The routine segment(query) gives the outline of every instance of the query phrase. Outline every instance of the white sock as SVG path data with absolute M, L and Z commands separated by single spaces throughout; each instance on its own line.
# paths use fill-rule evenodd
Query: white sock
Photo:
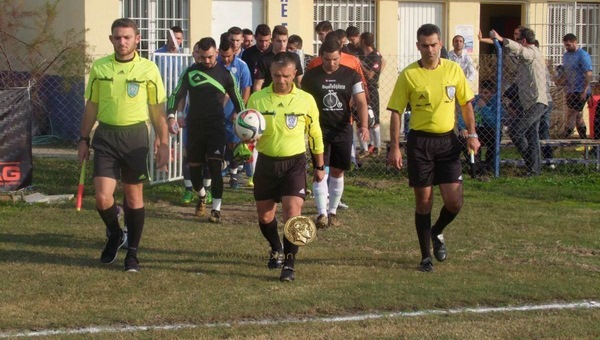
M 339 178 L 330 177 L 329 184 L 329 214 L 336 214 L 339 203 L 342 197 L 343 192 L 344 188 L 344 178 L 343 176 Z
M 313 182 L 313 193 L 315 200 L 317 210 L 319 215 L 325 215 L 327 212 L 327 199 L 328 191 L 327 178 L 326 174 L 321 182 Z
M 222 199 L 218 199 L 214 198 L 213 199 L 212 209 L 215 210 L 220 211 Z
M 374 147 L 379 148 L 381 145 L 381 136 L 380 125 L 379 125 L 374 128 L 370 129 L 370 135 L 372 143 L 373 146 L 374 144 Z
M 204 179 L 203 182 L 204 187 L 210 187 L 211 185 L 212 180 L 210 179 Z
M 198 195 L 201 197 L 205 197 L 206 195 L 206 191 L 204 187 L 203 187 L 198 191 Z
M 191 188 L 193 186 L 191 180 L 184 180 L 184 187 L 187 188 Z

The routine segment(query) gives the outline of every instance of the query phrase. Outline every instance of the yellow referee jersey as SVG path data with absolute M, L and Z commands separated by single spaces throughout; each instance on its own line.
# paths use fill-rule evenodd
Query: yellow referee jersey
M 284 95 L 279 95 L 273 92 L 273 84 L 251 95 L 248 101 L 248 108 L 255 109 L 262 113 L 266 121 L 266 130 L 255 146 L 258 152 L 271 157 L 286 157 L 301 154 L 306 151 L 305 142 L 305 134 L 307 134 L 309 147 L 314 154 L 323 153 L 324 149 L 322 133 L 319 123 L 319 112 L 314 99 L 311 95 L 293 86 L 291 93 Z
M 445 133 L 453 130 L 455 123 L 455 101 L 462 105 L 473 99 L 474 95 L 467 81 L 463 71 L 457 63 L 442 58 L 437 68 L 432 71 L 421 67 L 418 62 L 412 63 L 402 71 L 397 80 L 388 104 L 388 110 L 403 113 L 409 102 L 411 106 L 410 129 L 432 133 Z
M 86 99 L 98 104 L 98 121 L 111 125 L 126 126 L 145 121 L 149 118 L 148 109 L 148 104 L 166 103 L 166 92 L 158 69 L 155 63 L 139 56 L 136 51 L 134 59 L 129 62 L 117 62 L 114 54 L 98 59 L 93 63 L 85 93 Z

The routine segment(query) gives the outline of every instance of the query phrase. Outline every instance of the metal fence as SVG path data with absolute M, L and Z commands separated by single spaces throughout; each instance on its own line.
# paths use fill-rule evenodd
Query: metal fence
M 541 83 L 547 85 L 544 89 L 552 99 L 552 105 L 541 124 L 547 127 L 540 135 L 542 156 L 542 172 L 549 171 L 571 173 L 586 171 L 595 171 L 598 167 L 595 144 L 600 136 L 599 131 L 594 131 L 594 118 L 600 91 L 596 91 L 585 103 L 579 118 L 577 114 L 570 113 L 567 103 L 567 91 L 564 82 L 560 81 L 562 75 L 559 67 L 548 62 L 548 71 Z M 517 77 L 517 63 L 509 57 L 503 57 L 501 68 L 501 80 L 496 72 L 498 64 L 497 54 L 472 56 L 476 71 L 476 75 L 471 83 L 471 87 L 475 93 L 484 94 L 479 90 L 484 84 L 491 83 L 497 92 L 494 98 L 500 107 L 502 112 L 499 145 L 499 163 L 491 162 L 494 142 L 493 133 L 486 131 L 481 115 L 483 109 L 479 107 L 478 130 L 483 146 L 475 174 L 487 176 L 509 176 L 520 173 L 524 165 L 522 157 L 510 140 L 510 135 L 515 115 L 519 115 L 518 101 L 516 97 L 523 92 L 511 86 Z M 84 78 L 66 80 L 56 76 L 45 76 L 36 80 L 32 87 L 33 125 L 34 144 L 54 140 L 73 141 L 77 139 L 84 106 Z M 386 108 L 391 93 L 401 68 L 415 61 L 413 57 L 384 55 L 385 65 L 379 80 L 382 146 L 379 154 L 373 147 L 365 153 L 357 142 L 356 147 L 356 164 L 351 174 L 384 177 L 397 176 L 398 172 L 386 167 L 386 151 L 389 138 L 389 113 Z M 17 72 L 9 73 L 0 71 L 0 87 L 7 88 L 18 86 L 27 86 L 31 79 L 26 72 Z M 581 141 L 584 123 L 587 141 Z M 466 157 L 465 164 L 465 174 L 471 169 Z M 474 101 L 475 107 L 483 105 L 483 99 Z M 174 75 L 184 68 L 173 69 Z M 174 85 L 168 80 L 166 82 L 170 88 Z M 595 128 L 599 128 L 600 124 L 596 123 Z

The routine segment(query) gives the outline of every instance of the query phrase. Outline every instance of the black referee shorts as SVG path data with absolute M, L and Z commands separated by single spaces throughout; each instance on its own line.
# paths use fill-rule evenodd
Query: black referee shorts
M 279 204 L 283 196 L 296 196 L 305 199 L 306 193 L 306 157 L 305 153 L 288 157 L 270 157 L 263 154 L 259 153 L 253 178 L 254 182 L 254 197 L 256 201 L 269 200 L 273 200 Z
M 148 128 L 145 122 L 141 122 L 137 124 L 128 126 L 116 126 L 100 123 L 94 135 L 91 146 L 94 150 L 94 177 L 106 177 L 116 179 L 121 179 L 123 183 L 130 184 L 136 184 L 141 183 L 149 179 L 148 161 L 149 147 L 149 141 Z
M 435 134 L 412 130 L 408 133 L 407 144 L 407 153 L 409 185 L 412 187 L 427 187 L 447 183 L 453 183 L 462 182 L 462 167 L 460 158 L 461 150 L 460 144 L 456 135 L 453 131 L 442 134 Z

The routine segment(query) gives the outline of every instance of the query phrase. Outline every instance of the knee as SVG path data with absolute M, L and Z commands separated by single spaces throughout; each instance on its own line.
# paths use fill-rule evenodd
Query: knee
M 455 214 L 459 213 L 463 205 L 463 199 L 461 198 L 460 198 L 447 202 L 445 202 L 444 205 L 448 211 Z
M 416 212 L 421 215 L 428 214 L 431 212 L 432 208 L 432 201 L 430 200 L 421 200 L 416 202 Z
M 96 203 L 96 207 L 101 210 L 105 210 L 111 207 L 114 203 L 114 198 L 112 195 L 108 195 L 101 192 L 96 192 L 95 197 Z

